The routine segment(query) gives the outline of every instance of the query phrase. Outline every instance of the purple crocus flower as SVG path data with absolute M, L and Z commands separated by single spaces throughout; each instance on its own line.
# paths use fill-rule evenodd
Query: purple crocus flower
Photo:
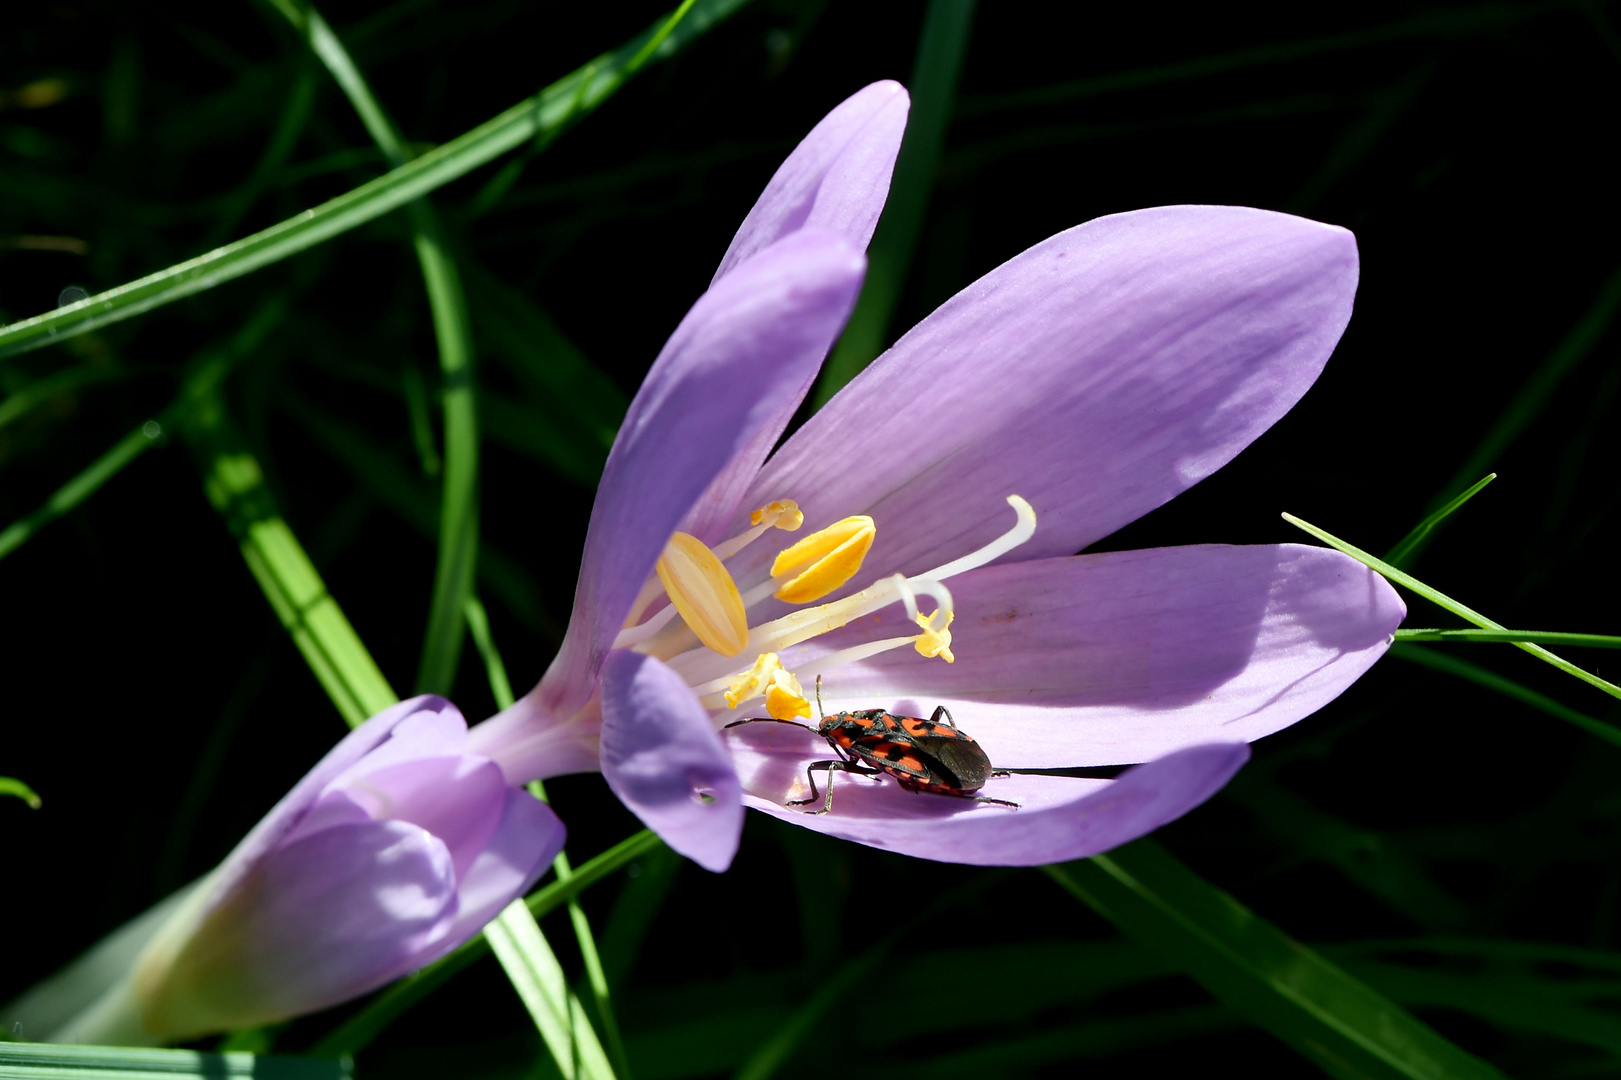
M 251 832 L 217 869 L 195 886 L 146 946 L 127 978 L 50 1039 L 136 1045 L 169 1042 L 286 1019 L 358 996 L 446 954 L 473 934 L 536 881 L 562 846 L 566 830 L 549 807 L 509 784 L 491 760 L 467 752 L 467 724 L 454 704 L 426 695 L 399 703 L 371 718 L 336 745 Z
M 559 654 L 533 692 L 469 736 L 514 781 L 600 767 L 616 794 L 675 849 L 716 871 L 735 855 L 745 805 L 817 831 L 925 858 L 979 864 L 1034 864 L 1092 855 L 1167 823 L 1211 796 L 1248 760 L 1247 742 L 1290 725 L 1338 695 L 1382 654 L 1406 611 L 1384 579 L 1338 553 L 1295 545 L 1209 546 L 1073 555 L 1211 474 L 1285 413 L 1315 381 L 1349 319 L 1359 269 L 1354 239 L 1345 229 L 1244 207 L 1171 206 L 1105 217 L 1053 236 L 992 271 L 921 322 L 771 454 L 851 309 L 901 129 L 902 91 L 880 83 L 839 106 L 787 160 L 743 225 L 716 277 L 654 362 L 611 451 L 591 518 L 569 631 Z M 902 791 L 892 779 L 836 774 L 832 812 L 808 813 L 806 765 L 834 756 L 817 734 L 771 723 L 724 729 L 740 717 L 807 718 L 813 676 L 832 710 L 882 708 L 916 717 L 943 703 L 1001 769 L 1136 765 L 1110 780 L 1022 774 L 992 779 L 983 792 L 1018 808 Z M 804 520 L 819 528 L 797 546 L 776 532 Z

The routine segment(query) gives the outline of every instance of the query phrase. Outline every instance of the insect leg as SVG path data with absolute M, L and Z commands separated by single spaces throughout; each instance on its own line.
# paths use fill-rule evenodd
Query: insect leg
M 930 718 L 931 723 L 936 725 L 940 724 L 943 715 L 946 722 L 953 730 L 957 730 L 954 719 L 948 709 L 945 706 L 941 705 L 936 707 Z
M 828 773 L 827 782 L 828 791 L 826 803 L 823 810 L 813 812 L 818 814 L 827 812 L 831 805 L 832 771 L 847 767 L 847 762 L 836 760 L 825 760 L 811 763 L 806 767 L 806 772 L 811 794 L 807 799 L 786 801 L 785 806 L 798 806 L 810 804 L 821 798 L 814 781 L 813 770 L 821 770 Z

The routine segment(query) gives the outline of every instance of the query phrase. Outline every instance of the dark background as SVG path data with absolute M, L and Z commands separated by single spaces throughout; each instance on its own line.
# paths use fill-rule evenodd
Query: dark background
M 1301 540 L 1277 515 L 1287 509 L 1377 553 L 1486 470 L 1501 474 L 1413 564 L 1418 576 L 1509 626 L 1616 633 L 1617 413 L 1621 232 L 1615 150 L 1621 59 L 1612 4 L 1191 6 L 1004 4 L 979 11 L 921 240 L 890 338 L 975 277 L 1046 236 L 1097 215 L 1170 202 L 1237 203 L 1297 212 L 1354 229 L 1364 261 L 1356 315 L 1326 374 L 1296 409 L 1222 472 L 1099 546 Z M 1438 1030 L 1514 1075 L 1593 1076 L 1621 1073 L 1621 1047 L 1536 1026 L 1513 1001 L 1615 1010 L 1621 802 L 1618 749 L 1511 698 L 1391 656 L 1329 708 L 1256 746 L 1256 760 L 1224 793 L 1160 838 L 1210 881 L 1415 1009 Z M 0 770 L 35 787 L 44 809 L 2 799 L 5 1000 L 215 861 L 344 729 L 250 578 L 183 445 L 166 441 L 0 564 L 5 620 Z M 1076 1058 L 1109 1058 L 1113 1068 L 1184 1069 L 1230 1053 L 1255 1075 L 1312 1075 L 1312 1067 L 1169 973 L 1034 871 L 994 874 L 885 856 L 751 816 L 736 867 L 722 878 L 656 858 L 585 896 L 613 969 L 637 1078 L 726 1074 L 871 937 L 872 927 L 960 889 L 950 932 L 927 931 L 928 965 L 881 964 L 884 1032 L 922 1001 L 959 1015 L 909 1041 L 855 1038 L 829 1021 L 787 1073 L 1057 1074 Z M 70 285 L 96 293 L 276 222 L 379 174 L 383 164 L 346 102 L 274 11 L 245 2 L 196 9 L 55 0 L 15 13 L 0 43 L 0 321 L 49 311 Z M 706 284 L 739 221 L 788 148 L 839 100 L 874 79 L 909 78 L 923 5 L 756 1 L 531 159 L 502 199 L 478 206 L 499 161 L 435 193 L 473 295 L 482 392 L 524 423 L 546 424 L 558 406 L 536 399 L 479 316 L 480 295 L 508 296 L 547 316 L 628 398 L 668 332 Z M 387 457 L 419 504 L 437 496 L 412 440 L 408 385 L 438 382 L 432 328 L 403 216 L 397 213 L 243 279 L 57 347 L 0 362 L 5 392 L 72 368 L 91 380 L 0 426 L 0 519 L 15 521 L 170 401 L 186 364 L 279 296 L 287 312 L 226 388 L 286 517 L 395 688 L 412 687 L 434 570 L 434 538 L 408 522 L 380 483 L 331 453 L 334 429 Z M 406 1 L 322 6 L 410 141 L 449 140 L 652 23 L 661 5 Z M 516 575 L 480 586 L 519 693 L 542 673 L 568 610 L 576 564 L 541 552 L 579 549 L 592 493 L 585 477 L 487 429 L 481 499 L 486 544 Z M 514 997 L 490 962 L 433 998 L 359 1059 L 362 1076 L 527 1075 L 540 1052 Z M 1398 949 L 1407 977 L 1371 966 L 1369 941 L 1547 942 L 1611 959 L 1607 983 L 1581 966 Z M 552 784 L 578 862 L 638 827 L 594 776 Z M 1507 646 L 1446 648 L 1595 717 L 1621 719 L 1614 701 Z M 260 162 L 302 78 L 314 97 L 283 161 Z M 471 648 L 453 695 L 472 721 L 495 708 Z M 333 1019 L 317 1016 L 279 1034 L 278 1048 L 307 1046 Z M 1498 1011 L 1444 987 L 1474 984 L 1511 995 Z M 1616 653 L 1575 651 L 1571 658 L 1615 680 Z M 1411 599 L 1408 626 L 1458 625 Z M 548 935 L 566 956 L 572 936 L 560 920 Z M 1129 975 L 1097 982 L 1107 960 Z

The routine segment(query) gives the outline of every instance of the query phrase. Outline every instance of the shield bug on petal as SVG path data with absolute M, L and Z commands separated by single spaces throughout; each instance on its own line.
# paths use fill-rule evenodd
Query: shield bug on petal
M 819 799 L 813 771 L 827 772 L 827 791 L 822 808 L 811 813 L 822 814 L 831 811 L 833 793 L 832 772 L 836 770 L 874 776 L 889 774 L 903 790 L 950 796 L 1012 808 L 1019 804 L 976 794 L 991 777 L 1008 775 L 994 770 L 982 746 L 958 728 L 946 706 L 938 706 L 928 719 L 900 716 L 879 708 L 827 714 L 822 709 L 818 676 L 816 697 L 821 720 L 817 729 L 789 720 L 754 718 L 732 722 L 727 728 L 762 722 L 781 723 L 816 731 L 841 755 L 838 759 L 812 762 L 806 770 L 812 797 L 787 803 L 794 806 L 812 803 Z

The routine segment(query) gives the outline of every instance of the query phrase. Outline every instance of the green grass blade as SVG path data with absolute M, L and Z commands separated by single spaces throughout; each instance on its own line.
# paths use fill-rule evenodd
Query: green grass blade
M 1309 801 L 1266 777 L 1253 765 L 1224 789 L 1223 798 L 1249 809 L 1257 826 L 1285 842 L 1292 853 L 1333 866 L 1348 880 L 1386 906 L 1426 928 L 1456 928 L 1470 925 L 1475 915 L 1471 907 L 1456 899 L 1433 877 L 1421 859 L 1395 839 L 1323 811 Z
M 473 381 L 472 339 L 460 279 L 430 207 L 421 202 L 413 207 L 416 247 L 428 291 L 440 358 L 443 393 L 444 443 L 438 553 L 433 589 L 416 686 L 418 692 L 448 693 L 454 681 L 464 638 L 464 610 L 475 577 L 479 538 L 478 504 L 477 500 L 479 441 Z
M 884 350 L 896 304 L 910 268 L 934 183 L 945 133 L 948 126 L 974 14 L 974 0 L 930 0 L 910 82 L 911 109 L 894 171 L 890 193 L 870 247 L 868 270 L 857 305 L 821 375 L 812 403 L 818 408 Z
M 349 470 L 363 489 L 424 536 L 437 536 L 436 507 L 430 491 L 396 461 L 342 424 L 322 415 L 301 398 L 288 394 L 283 397 L 291 415 L 300 422 L 315 440 Z M 513 558 L 482 543 L 477 568 L 482 583 L 525 625 L 559 642 L 563 633 L 555 620 L 539 606 L 538 589 L 528 571 Z
M 158 420 L 149 421 L 127 435 L 80 473 L 61 487 L 39 508 L 0 531 L 0 559 L 5 557 L 28 541 L 40 529 L 73 510 L 157 442 L 163 433 L 163 426 Z
M 575 898 L 569 898 L 568 905 L 571 922 L 579 947 L 613 1073 L 622 1078 L 629 1078 L 628 1065 L 595 940 L 587 917 Z M 494 643 L 483 606 L 476 596 L 470 596 L 464 608 L 469 630 L 484 661 L 493 695 L 499 708 L 504 710 L 515 702 L 503 661 Z M 560 851 L 553 863 L 558 882 L 566 882 L 574 876 L 567 855 Z M 522 998 L 526 993 L 526 981 L 530 976 L 528 970 L 508 968 L 508 973 Z M 543 786 L 537 781 L 530 785 L 531 792 L 540 798 L 545 799 Z M 570 1015 L 578 1005 L 577 997 L 570 992 Z M 558 1059 L 559 1068 L 567 1075 L 570 1064 Z M 508 964 L 508 955 L 496 950 L 504 965 Z
M 89 364 L 53 373 L 28 384 L 10 393 L 0 405 L 0 429 L 60 395 L 100 382 L 122 377 L 125 372 L 96 364 Z
M 42 804 L 40 797 L 25 783 L 15 778 L 6 776 L 0 776 L 0 796 L 12 796 L 20 799 L 26 803 L 30 808 L 39 809 Z
M 1333 1076 L 1348 1078 L 1405 1078 L 1409 1080 L 1503 1080 L 1499 1071 L 1446 1040 L 1393 1003 L 1253 914 L 1224 892 L 1208 884 L 1152 841 L 1140 840 L 1103 856 L 1043 868 L 1058 884 L 1116 924 L 1128 936 L 1168 958 L 1230 1008 L 1273 1034 Z
M 242 555 L 278 617 L 346 722 L 352 727 L 398 700 L 277 508 L 258 463 L 230 421 L 218 397 L 210 393 L 193 402 L 182 418 L 181 426 L 203 471 L 205 492 L 239 544 Z
M 1398 643 L 1389 651 L 1392 657 L 1411 662 L 1467 680 L 1528 705 L 1548 715 L 1561 719 L 1617 746 L 1621 746 L 1621 728 L 1575 710 L 1550 697 L 1487 669 L 1442 652 Z
M 0 358 L 24 352 L 133 316 L 234 279 L 370 221 L 428 193 L 534 138 L 552 137 L 597 108 L 646 62 L 671 56 L 743 5 L 748 0 L 697 0 L 675 26 L 668 17 L 619 48 L 592 61 L 478 127 L 369 182 L 265 230 L 137 280 L 47 313 L 0 328 Z
M 1526 642 L 1612 649 L 1621 648 L 1621 636 L 1557 632 L 1502 630 L 1468 630 L 1416 628 L 1396 630 L 1394 636 L 1397 642 L 1488 642 L 1503 643 Z
M 177 1050 L 0 1042 L 0 1076 L 29 1080 L 134 1080 L 146 1077 L 191 1077 L 200 1080 L 344 1080 L 353 1074 L 348 1059 L 324 1060 L 306 1058 L 258 1056 L 245 1053 L 210 1053 L 187 1050 Z
M 11 553 L 46 525 L 74 509 L 158 441 L 191 406 L 194 399 L 212 393 L 238 359 L 256 347 L 284 315 L 284 305 L 274 298 L 259 309 L 223 349 L 204 352 L 193 366 L 175 400 L 153 420 L 145 422 L 52 495 L 38 510 L 0 531 L 0 559 Z
M 1413 1006 L 1455 1010 L 1477 1016 L 1504 1028 L 1537 1032 L 1621 1055 L 1621 1017 L 1615 1012 L 1576 1003 L 1559 995 L 1557 983 L 1540 979 L 1503 977 L 1485 973 L 1462 974 L 1420 969 L 1401 964 L 1354 961 L 1348 964 L 1361 976 L 1391 996 Z
M 480 402 L 489 437 L 541 459 L 569 480 L 594 488 L 628 404 L 623 392 L 568 339 L 550 317 L 527 296 L 473 262 L 465 266 L 478 337 L 486 355 L 503 364 L 527 392 L 522 404 L 484 394 Z
M 477 595 L 469 595 L 465 603 L 464 612 L 470 633 L 485 665 L 487 677 L 498 708 L 504 710 L 515 701 L 504 662 L 494 644 L 489 625 L 486 609 Z
M 463 639 L 463 612 L 473 583 L 478 547 L 477 501 L 478 429 L 472 379 L 473 347 L 464 293 L 437 214 L 425 198 L 410 203 L 413 239 L 432 314 L 444 388 L 445 441 L 437 566 L 416 686 L 417 692 L 448 693 L 454 681 Z M 300 0 L 274 0 L 275 5 L 304 35 L 310 47 L 338 83 L 389 164 L 396 168 L 406 165 L 410 155 L 397 129 L 336 35 L 312 5 Z
M 1393 566 L 1286 512 L 1284 519 L 1383 575 L 1394 583 L 1400 584 L 1442 608 L 1484 629 L 1504 632 L 1504 627 L 1421 582 Z M 1512 644 L 1555 667 L 1617 698 L 1621 698 L 1621 688 L 1570 663 L 1536 644 L 1520 641 Z
M 1621 307 L 1621 269 L 1617 269 L 1603 282 L 1595 300 L 1524 383 L 1509 397 L 1509 403 L 1481 440 L 1468 460 L 1462 464 L 1442 491 L 1455 490 L 1491 466 L 1507 447 L 1542 413 L 1548 402 L 1567 376 L 1587 358 L 1608 333 Z
M 359 1052 L 391 1023 L 455 975 L 491 951 L 487 938 L 475 938 L 444 958 L 395 983 L 317 1043 L 309 1052 L 316 1056 L 340 1056 Z M 655 833 L 645 829 L 576 868 L 567 881 L 555 881 L 531 894 L 523 901 L 534 918 L 542 917 L 618 870 L 663 845 Z
M 1497 473 L 1492 473 L 1477 481 L 1466 490 L 1424 519 L 1385 555 L 1385 561 L 1398 566 L 1417 552 L 1426 541 L 1431 532 L 1447 518 L 1496 478 Z
M 614 1074 L 578 999 L 569 992 L 561 966 L 545 941 L 533 916 L 521 900 L 512 902 L 485 930 L 485 936 L 507 973 L 566 1080 L 612 1078 Z
M 1018 111 L 1111 95 L 1138 89 L 1207 78 L 1263 66 L 1296 62 L 1316 57 L 1400 40 L 1431 37 L 1448 38 L 1492 31 L 1543 15 L 1566 11 L 1558 2 L 1511 4 L 1496 2 L 1463 7 L 1423 11 L 1379 26 L 1311 38 L 1266 43 L 1237 50 L 993 95 L 978 96 L 964 101 L 961 112 L 965 119 L 1006 111 Z

